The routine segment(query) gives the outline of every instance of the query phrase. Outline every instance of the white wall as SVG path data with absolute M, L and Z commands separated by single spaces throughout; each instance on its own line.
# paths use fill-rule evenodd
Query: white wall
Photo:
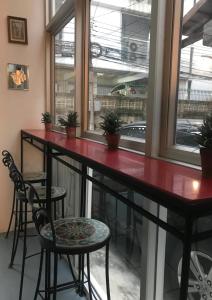
M 41 114 L 45 108 L 45 57 L 44 4 L 44 0 L 0 0 L 0 26 L 1 30 L 0 41 L 0 109 L 0 152 L 4 149 L 8 149 L 14 156 L 19 166 L 20 161 L 20 130 L 23 128 L 40 128 L 44 127 L 40 124 Z M 12 185 L 8 176 L 8 172 L 4 166 L 0 162 L 0 232 L 5 231 L 9 220 L 9 215 L 11 207 L 12 193 Z M 18 91 L 8 90 L 7 83 L 7 63 L 11 63 L 29 65 L 29 91 Z M 12 43 L 8 43 L 7 28 L 7 15 L 27 18 L 28 24 L 28 45 L 20 45 Z M 41 168 L 41 164 L 40 153 L 30 146 L 25 147 L 26 152 L 25 161 L 25 170 L 37 170 Z

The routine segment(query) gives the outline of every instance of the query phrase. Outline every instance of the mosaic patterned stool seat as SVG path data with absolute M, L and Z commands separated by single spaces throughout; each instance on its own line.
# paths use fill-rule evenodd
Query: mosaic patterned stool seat
M 53 186 L 51 189 L 51 202 L 59 201 L 60 200 L 66 196 L 66 192 L 65 188 L 57 186 Z M 39 201 L 35 196 L 34 202 L 39 203 L 42 205 L 46 203 L 46 186 L 34 186 L 34 188 L 39 198 Z M 28 201 L 28 198 L 25 198 L 25 197 L 24 193 L 20 192 L 18 192 L 16 197 L 20 200 L 24 201 Z
M 46 173 L 44 172 L 25 172 L 27 173 L 22 173 L 23 179 L 25 182 L 36 183 L 45 183 L 46 181 Z
M 66 190 L 64 187 L 56 186 L 52 186 L 51 189 L 51 202 L 54 206 L 54 219 L 58 218 L 57 217 L 57 213 L 56 203 L 59 201 L 61 201 L 62 211 L 62 217 L 64 217 L 64 200 L 66 196 Z M 35 197 L 33 202 L 39 204 L 39 206 L 45 206 L 46 204 L 46 186 L 34 186 L 36 192 L 38 196 L 39 200 Z M 25 198 L 25 194 L 22 192 L 18 192 L 16 195 L 16 199 L 19 200 L 28 202 L 28 198 L 29 197 Z
M 55 233 L 56 240 L 55 241 L 55 251 L 64 252 L 68 251 L 70 254 L 76 252 L 85 253 L 94 251 L 102 247 L 106 242 L 110 236 L 110 230 L 107 225 L 99 221 L 94 219 L 84 218 L 66 218 L 64 219 L 60 219 L 53 222 Z M 50 223 L 42 228 L 40 232 L 41 237 L 46 240 L 47 243 L 53 241 L 52 231 Z
M 107 225 L 97 220 L 88 218 L 68 218 L 52 221 L 45 209 L 41 208 L 33 211 L 33 220 L 40 236 L 41 246 L 41 255 L 38 280 L 34 299 L 36 300 L 38 295 L 45 292 L 45 299 L 49 299 L 50 295 L 53 294 L 53 299 L 56 299 L 57 292 L 62 290 L 61 285 L 66 289 L 68 287 L 73 288 L 73 287 L 77 288 L 80 296 L 84 288 L 84 255 L 87 254 L 87 280 L 89 292 L 89 299 L 93 299 L 92 285 L 90 279 L 90 262 L 89 253 L 90 253 L 106 246 L 105 266 L 107 299 L 110 300 L 109 275 L 109 243 L 111 235 L 110 230 Z M 74 275 L 72 270 L 73 280 L 71 282 L 58 285 L 57 282 L 58 255 L 62 254 L 66 254 L 69 258 L 69 255 L 79 255 L 79 265 L 78 280 Z M 46 253 L 45 260 L 46 258 L 45 269 L 45 291 L 41 291 L 40 290 L 40 283 L 42 272 L 43 258 L 44 252 Z M 53 284 L 51 287 L 51 281 L 49 277 L 51 266 L 51 255 L 54 255 L 54 273 Z

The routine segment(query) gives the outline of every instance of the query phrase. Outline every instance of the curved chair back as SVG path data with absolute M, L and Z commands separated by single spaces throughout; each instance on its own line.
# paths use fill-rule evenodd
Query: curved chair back
M 22 192 L 22 194 L 26 190 L 23 178 L 21 174 L 18 170 L 18 169 L 15 164 L 14 160 L 10 152 L 6 150 L 3 150 L 2 153 L 3 157 L 2 161 L 5 167 L 6 166 L 9 170 L 9 175 L 14 184 L 16 192 Z
M 14 184 L 16 192 L 20 192 L 25 194 L 26 197 L 26 189 L 25 184 L 23 178 L 21 174 L 18 170 L 15 164 L 13 163 L 10 165 L 9 172 L 10 170 L 9 175 Z
M 3 150 L 2 153 L 3 158 L 2 161 L 5 167 L 8 167 L 10 170 L 10 168 L 12 165 L 13 163 L 14 165 L 14 160 L 10 152 L 6 150 Z
M 54 225 L 51 218 L 48 213 L 46 209 L 42 207 L 43 208 L 33 209 L 33 220 L 35 224 L 36 229 L 40 237 L 43 248 L 48 248 L 55 247 L 56 241 L 56 237 L 55 232 Z M 49 224 L 51 228 L 51 231 L 52 239 L 50 240 L 45 239 L 41 234 L 41 229 L 48 224 Z
M 40 206 L 40 200 L 37 192 L 33 185 L 31 183 L 28 182 L 24 184 L 27 185 L 29 187 L 28 200 L 28 201 L 32 208 L 32 211 L 36 210 L 34 206 L 34 201 L 36 200 L 39 204 Z

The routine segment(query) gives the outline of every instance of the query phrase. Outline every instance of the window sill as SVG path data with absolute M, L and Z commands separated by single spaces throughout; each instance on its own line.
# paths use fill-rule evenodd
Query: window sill
M 119 148 L 129 151 L 134 152 L 140 154 L 144 154 L 145 146 L 144 140 L 142 139 L 138 139 L 130 137 L 130 139 L 121 137 L 119 145 Z M 103 135 L 102 134 L 98 132 L 87 131 L 83 133 L 81 137 L 85 139 L 86 139 L 102 143 L 105 143 L 105 139 Z

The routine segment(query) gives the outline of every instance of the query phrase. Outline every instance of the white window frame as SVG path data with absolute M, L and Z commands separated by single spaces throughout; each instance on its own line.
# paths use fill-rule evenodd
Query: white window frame
M 75 0 L 66 0 L 62 5 L 55 15 L 46 26 L 47 36 L 48 37 L 46 46 L 47 52 L 47 60 L 50 65 L 49 71 L 47 75 L 47 83 L 50 83 L 50 90 L 46 92 L 49 94 L 48 98 L 52 99 L 48 101 L 47 110 L 49 110 L 54 117 L 55 115 L 55 55 L 54 51 L 55 43 L 55 37 L 66 24 L 75 17 L 75 47 L 76 48 L 81 48 L 81 41 L 78 39 L 76 39 L 76 36 L 79 36 L 80 27 L 79 20 L 77 24 L 77 20 L 76 15 L 79 13 L 77 7 Z M 81 94 L 81 87 L 78 85 L 76 85 L 76 82 L 81 80 L 81 72 L 78 71 L 76 67 L 77 63 L 76 62 L 79 58 L 75 50 L 75 95 L 74 97 L 75 101 L 74 105 L 77 112 L 78 112 L 79 116 L 81 112 L 81 108 L 78 104 L 77 97 L 79 98 Z M 54 126 L 54 130 L 59 131 L 64 131 L 60 126 Z M 77 128 L 77 135 L 80 135 L 80 128 Z M 78 4 L 80 1 L 77 1 Z M 48 11 L 50 12 L 50 8 Z M 77 52 L 80 53 L 80 51 Z
M 150 57 L 149 80 L 148 92 L 147 111 L 147 116 L 146 125 L 147 123 L 146 141 L 141 139 L 131 138 L 133 139 L 121 137 L 120 146 L 130 151 L 136 151 L 144 153 L 148 155 L 156 154 L 156 140 L 152 138 L 153 134 L 152 122 L 154 119 L 154 126 L 156 123 L 160 124 L 160 115 L 158 109 L 155 109 L 157 116 L 152 113 L 152 108 L 156 102 L 161 102 L 161 75 L 159 75 L 159 71 L 162 67 L 163 57 L 161 50 L 163 49 L 163 42 L 159 42 L 159 36 L 163 36 L 164 28 L 164 20 L 165 16 L 164 11 L 164 0 L 157 0 L 159 1 L 152 0 L 151 15 L 150 43 Z M 92 132 L 88 130 L 88 101 L 89 97 L 88 84 L 88 79 L 87 81 L 85 92 L 85 102 L 83 113 L 84 119 L 85 121 L 82 133 L 82 137 L 94 140 L 101 142 L 104 142 L 104 137 L 101 135 L 92 131 Z M 88 5 L 87 18 L 86 17 L 87 22 L 85 30 L 86 34 L 86 40 L 89 41 L 90 34 L 89 25 L 90 20 L 89 16 L 90 10 L 90 5 Z M 89 67 L 89 55 L 88 42 L 85 51 L 86 51 L 85 58 L 86 56 L 85 64 Z M 162 47 L 158 53 L 156 53 L 157 46 Z M 86 78 L 88 78 L 89 70 L 87 66 Z M 158 29 L 158 22 L 160 23 L 160 27 Z M 157 105 L 158 108 L 161 105 Z M 152 151 L 152 146 L 154 148 Z M 88 2 L 90 1 L 86 0 Z
M 176 98 L 178 71 L 178 57 L 180 33 L 181 7 L 182 3 L 181 0 L 152 0 L 151 24 L 150 39 L 150 59 L 149 78 L 146 125 L 147 123 L 146 141 L 127 138 L 122 137 L 120 146 L 130 151 L 137 151 L 145 154 L 149 156 L 172 160 L 180 163 L 184 162 L 196 165 L 200 164 L 199 154 L 187 150 L 191 150 L 183 146 L 172 145 L 175 128 L 175 112 L 177 103 Z M 76 76 L 76 94 L 75 96 L 76 110 L 79 114 L 81 123 L 81 127 L 77 129 L 77 135 L 89 139 L 105 143 L 103 135 L 88 131 L 88 114 L 89 88 L 88 84 L 89 78 L 89 40 L 90 32 L 89 28 L 90 20 L 89 16 L 90 12 L 90 0 L 66 0 L 47 26 L 47 30 L 51 36 L 65 24 L 61 22 L 61 14 L 64 13 L 65 15 L 73 13 L 76 19 L 76 48 L 77 48 L 75 60 Z M 46 99 L 54 99 L 54 72 L 50 68 L 51 80 L 51 91 Z M 54 57 L 52 50 L 51 57 Z M 54 106 L 51 104 L 51 111 Z M 50 60 L 47 59 L 47 65 Z
M 176 119 L 177 99 L 178 86 L 179 74 L 180 51 L 182 18 L 183 12 L 183 0 L 168 0 L 167 3 L 167 13 L 166 26 L 167 30 L 165 40 L 164 62 L 163 87 L 163 96 L 161 124 L 161 135 L 160 156 L 165 158 L 198 166 L 200 163 L 200 157 L 197 149 L 193 149 L 189 147 L 177 145 L 173 145 L 173 142 L 175 134 Z

